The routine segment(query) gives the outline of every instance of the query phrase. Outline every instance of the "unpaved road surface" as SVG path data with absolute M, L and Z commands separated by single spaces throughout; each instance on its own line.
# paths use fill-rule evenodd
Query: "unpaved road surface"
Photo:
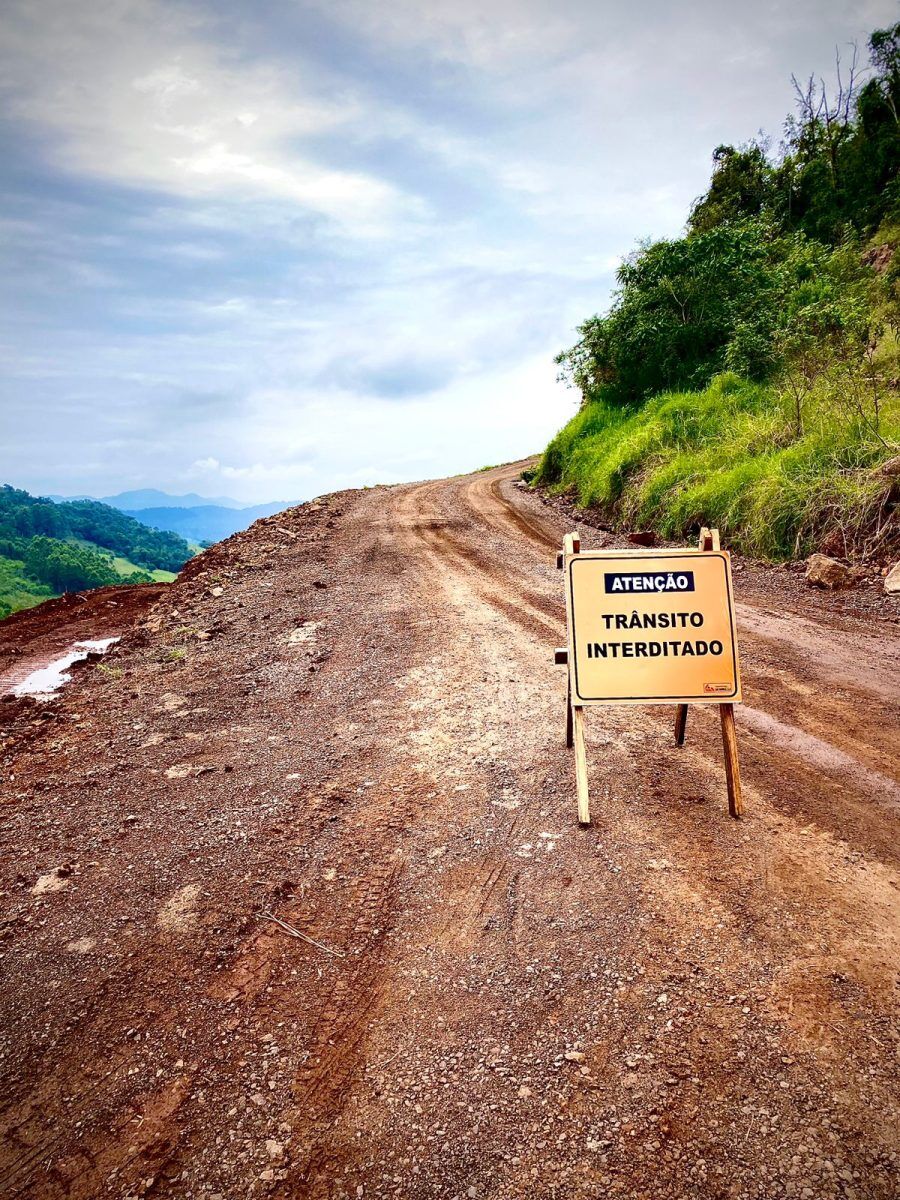
M 3 723 L 0 1193 L 5 1197 L 558 1197 L 895 1197 L 898 1193 L 898 877 L 900 610 L 875 595 L 814 596 L 793 573 L 737 564 L 745 703 L 738 716 L 747 816 L 728 819 L 716 713 L 692 708 L 685 748 L 673 748 L 671 707 L 589 710 L 587 723 L 594 827 L 576 826 L 572 757 L 564 745 L 564 676 L 551 651 L 565 640 L 562 583 L 553 560 L 568 520 L 516 486 L 516 468 L 445 481 L 332 496 L 264 521 L 197 558 L 97 667 L 82 669 L 57 702 L 0 702 Z M 582 528 L 586 547 L 609 543 L 608 535 Z

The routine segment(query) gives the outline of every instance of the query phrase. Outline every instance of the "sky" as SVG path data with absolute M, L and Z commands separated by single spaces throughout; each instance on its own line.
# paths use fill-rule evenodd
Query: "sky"
M 618 263 L 644 237 L 677 236 L 709 176 L 711 150 L 768 131 L 777 140 L 792 102 L 791 73 L 830 72 L 835 51 L 898 19 L 894 0 L 813 0 L 673 3 L 669 0 L 191 0 L 5 0 L 0 37 L 0 480 L 40 493 L 105 495 L 140 486 L 232 496 L 241 501 L 300 500 L 336 489 L 454 474 L 536 453 L 577 408 L 578 394 L 557 382 L 553 355 L 574 341 L 579 322 L 608 305 Z

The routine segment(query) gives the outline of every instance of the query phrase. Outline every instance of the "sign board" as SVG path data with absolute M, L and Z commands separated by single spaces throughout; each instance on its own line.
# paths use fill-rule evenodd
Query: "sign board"
M 573 704 L 732 703 L 742 700 L 729 554 L 720 550 L 600 551 L 566 555 L 566 595 L 569 637 L 568 658 Z

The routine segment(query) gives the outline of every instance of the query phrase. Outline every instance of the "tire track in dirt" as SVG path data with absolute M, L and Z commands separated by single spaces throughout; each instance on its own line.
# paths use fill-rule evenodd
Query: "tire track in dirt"
M 55 780 L 52 800 L 20 783 L 16 801 L 46 844 L 39 864 L 103 862 L 102 885 L 78 867 L 70 890 L 17 910 L 30 920 L 14 927 L 8 1003 L 21 1007 L 28 1078 L 8 1066 L 7 1117 L 19 1131 L 16 1197 L 263 1195 L 331 1200 L 367 1198 L 523 1200 L 547 1197 L 787 1195 L 809 1185 L 819 1198 L 891 1196 L 890 1150 L 898 1135 L 898 1093 L 889 1055 L 896 1036 L 897 880 L 892 813 L 878 795 L 897 770 L 886 701 L 860 677 L 845 678 L 835 647 L 864 645 L 861 622 L 819 615 L 791 645 L 791 611 L 743 636 L 748 694 L 763 715 L 796 732 L 785 746 L 769 725 L 742 729 L 747 820 L 727 820 L 716 714 L 692 710 L 685 749 L 673 751 L 669 708 L 594 710 L 588 728 L 596 825 L 586 832 L 575 827 L 571 755 L 563 747 L 564 678 L 550 657 L 564 636 L 563 588 L 553 560 L 566 520 L 514 485 L 517 465 L 473 476 L 329 498 L 277 518 L 295 537 L 263 524 L 211 552 L 158 615 L 144 645 L 123 651 L 124 688 L 85 676 L 61 705 L 55 730 L 30 735 Z M 114 898 L 129 921 L 96 931 L 117 965 L 104 991 L 94 981 L 108 966 L 60 951 Z M 155 931 L 160 906 L 200 880 L 198 928 L 162 938 Z M 79 1071 L 84 1051 L 66 1022 L 70 1004 L 91 1014 L 80 1034 L 110 1047 L 108 1083 Z M 181 692 L 192 748 L 147 736 L 161 722 L 159 693 Z M 167 628 L 217 629 L 177 667 L 165 664 Z M 342 955 L 336 958 L 259 919 L 264 908 Z M 172 757 L 219 768 L 195 779 L 165 782 Z M 801 733 L 832 748 L 842 769 L 825 776 Z M 814 678 L 832 682 L 827 696 L 804 675 L 822 629 L 827 645 Z M 103 823 L 126 802 L 141 822 L 135 835 Z M 100 754 L 101 772 L 81 763 L 76 735 Z M 113 770 L 134 753 L 141 763 L 135 775 Z M 7 857 L 2 888 L 17 893 Z M 24 780 L 30 759 L 9 765 Z M 753 613 L 766 606 L 745 589 Z
M 467 584 L 499 613 L 516 619 L 516 603 L 507 601 L 499 595 L 500 581 L 495 585 L 478 579 L 478 571 L 496 563 L 497 559 L 481 549 L 467 553 L 461 550 L 452 535 L 446 539 L 434 532 L 442 527 L 431 505 L 442 497 L 441 489 L 428 485 L 415 495 L 415 502 L 429 514 L 423 525 L 427 532 L 424 538 L 445 568 L 449 559 L 445 552 L 445 540 L 452 545 L 450 560 L 461 567 Z M 490 523 L 506 536 L 512 528 L 544 547 L 551 541 L 545 527 L 531 525 L 505 519 L 505 514 L 513 509 L 500 493 L 500 488 L 516 471 L 507 468 L 472 479 L 454 497 L 456 513 L 466 507 L 480 515 L 487 509 Z M 861 765 L 853 774 L 853 759 L 836 747 L 832 747 L 832 762 L 838 764 L 845 818 L 858 807 L 855 792 L 876 805 L 875 819 L 883 822 L 893 845 L 893 832 L 890 822 L 894 799 L 890 779 Z M 790 772 L 797 755 L 814 768 L 821 768 L 824 744 L 817 744 L 798 729 L 786 745 L 776 747 L 781 769 Z M 696 769 L 702 761 L 705 774 L 715 780 L 721 773 L 718 746 L 714 737 L 705 741 L 702 749 L 694 743 L 678 756 L 686 770 Z M 646 709 L 644 718 L 663 733 L 671 717 L 668 708 Z M 534 624 L 520 613 L 518 617 L 520 625 L 543 637 L 548 646 L 554 639 L 556 632 Z M 502 577 L 516 600 L 521 593 L 516 570 Z M 772 726 L 766 724 L 763 729 L 762 743 L 768 758 L 772 759 L 774 748 L 766 735 Z M 531 594 L 523 588 L 526 606 L 531 603 Z M 760 712 L 759 717 L 771 722 L 776 720 Z M 889 809 L 887 813 L 877 813 L 877 805 Z M 876 719 L 875 735 L 881 732 Z M 609 711 L 600 709 L 597 716 Z M 821 786 L 822 780 L 813 778 Z
M 369 1027 L 382 1001 L 383 983 L 380 967 L 384 952 L 384 942 L 393 920 L 401 863 L 392 860 L 376 867 L 355 899 L 356 916 L 347 944 L 358 947 L 362 941 L 366 947 L 335 981 L 329 1000 L 313 1027 L 306 1053 L 306 1063 L 294 1084 L 296 1106 L 295 1124 L 302 1118 L 303 1134 L 292 1150 L 293 1177 L 310 1184 L 327 1177 L 332 1160 L 326 1133 L 345 1104 L 353 1082 L 365 1060 L 364 1049 Z
M 745 602 L 738 604 L 743 670 L 748 692 L 781 702 L 781 708 L 769 713 L 761 712 L 756 721 L 749 712 L 744 724 L 753 728 L 768 756 L 787 760 L 799 757 L 805 768 L 820 771 L 832 745 L 831 762 L 841 764 L 843 802 L 856 822 L 869 809 L 875 848 L 880 854 L 896 843 L 891 821 L 900 779 L 900 765 L 896 751 L 896 706 L 885 701 L 900 695 L 900 653 L 888 646 L 888 654 L 879 654 L 877 671 L 870 666 L 873 634 L 864 626 L 855 635 L 844 628 L 836 635 L 817 622 L 788 613 L 775 614 Z M 460 508 L 467 507 L 494 528 L 517 539 L 543 556 L 545 548 L 561 546 L 562 522 L 555 543 L 547 519 L 517 520 L 518 504 L 523 500 L 509 485 L 522 463 L 474 478 L 460 498 Z M 776 731 L 787 726 L 786 735 L 779 743 Z M 479 563 L 487 568 L 490 560 L 481 553 Z M 659 720 L 664 720 L 669 710 L 658 709 Z M 565 620 L 561 597 L 556 610 Z M 828 685 L 815 687 L 819 679 L 828 679 Z M 860 763 L 854 776 L 852 762 Z M 559 641 L 565 636 L 561 625 Z
M 420 491 L 414 501 L 422 517 L 418 522 L 407 522 L 407 526 L 418 526 L 423 535 L 421 539 L 432 549 L 436 559 L 431 565 L 436 575 L 446 577 L 449 570 L 453 580 L 451 590 L 468 590 L 473 597 L 488 604 L 498 616 L 508 615 L 508 609 L 501 601 L 500 588 L 478 578 L 478 571 L 491 558 L 480 549 L 472 553 L 460 552 L 452 543 L 457 540 L 456 532 L 460 527 L 457 523 L 449 526 L 455 532 L 447 539 L 434 532 L 441 527 L 440 512 L 431 506 L 442 497 L 438 488 L 430 487 Z M 682 767 L 688 772 L 702 766 L 704 777 L 715 779 L 721 772 L 715 749 L 710 752 L 702 751 L 694 740 L 686 754 L 679 756 Z M 477 870 L 471 873 L 463 887 L 463 901 L 475 914 L 480 911 L 478 901 L 487 882 L 497 877 L 496 869 L 484 872 Z M 749 929 L 754 927 L 747 899 L 723 878 L 719 896 L 725 904 L 725 912 L 733 912 L 736 899 L 740 898 L 740 907 L 737 914 L 731 913 L 730 921 L 739 913 L 739 925 L 745 925 Z M 635 714 L 631 718 L 633 723 L 662 731 L 667 723 L 657 715 L 657 710 L 651 710 L 642 716 Z M 754 923 L 758 932 L 755 936 L 760 952 L 764 954 L 774 931 L 770 922 Z M 774 1008 L 776 1022 L 787 1017 L 792 1021 L 801 1010 L 796 1005 L 795 989 L 786 995 L 788 1009 L 783 1012 L 779 1007 Z M 752 797 L 760 809 L 755 819 L 771 826 L 772 817 L 767 814 L 765 796 L 753 789 Z M 676 843 L 686 861 L 696 858 L 695 843 L 692 836 Z M 823 843 L 813 838 L 809 855 L 810 861 L 822 863 Z M 526 619 L 523 626 L 540 635 L 545 642 L 555 635 L 555 631 L 537 628 Z M 717 878 L 722 866 L 713 857 L 706 866 L 713 879 Z M 844 952 L 848 956 L 855 949 L 867 953 L 864 939 L 854 947 L 848 945 Z M 730 953 L 733 959 L 741 957 L 740 942 L 734 939 Z M 513 579 L 506 590 L 516 598 L 520 592 L 517 580 Z M 698 813 L 705 820 L 715 822 L 720 813 L 715 808 L 713 813 Z M 889 1106 L 891 1093 L 880 1090 L 879 1103 Z M 897 954 L 895 945 L 888 949 L 888 961 L 896 965 Z M 818 968 L 828 961 L 840 963 L 842 957 L 838 954 L 829 960 L 817 960 L 814 967 Z M 706 887 L 702 893 L 704 903 L 708 903 L 711 896 Z M 452 927 L 452 918 L 442 927 L 445 935 Z M 420 552 L 422 548 L 413 537 L 412 548 Z M 815 1034 L 821 1044 L 824 1034 L 821 1028 Z M 693 822 L 697 832 L 704 829 L 703 823 Z M 453 497 L 457 511 L 462 507 L 458 497 Z M 856 931 L 857 939 L 864 933 L 858 924 Z M 710 927 L 711 931 L 721 939 L 724 935 Z M 451 944 L 460 945 L 460 939 L 451 939 Z M 808 989 L 806 995 L 807 1011 L 810 1003 Z M 793 838 L 793 847 L 795 850 L 799 839 Z M 833 905 L 837 897 L 833 896 L 828 901 Z M 447 542 L 451 543 L 449 555 L 447 551 Z M 660 900 L 665 900 L 665 888 Z M 462 943 L 467 945 L 467 938 L 462 938 Z M 517 567 L 509 573 L 515 575 Z M 891 966 L 886 977 L 890 978 Z M 670 779 L 672 772 L 666 773 Z
M 877 921 L 866 931 L 853 917 L 856 903 L 865 903 L 864 894 L 868 884 L 858 878 L 855 883 L 856 900 L 851 899 L 844 907 L 836 892 L 829 896 L 828 903 L 837 908 L 845 907 L 847 935 L 843 950 L 845 965 L 852 960 L 858 961 L 857 952 L 877 956 L 884 953 L 883 969 L 875 971 L 873 982 L 883 997 L 889 995 L 894 982 L 898 958 L 897 933 L 896 924 L 891 933 L 891 911 L 896 912 L 896 903 L 892 904 L 891 888 L 896 889 L 896 882 L 888 872 L 882 894 L 886 924 Z M 497 561 L 480 549 L 467 553 L 452 545 L 455 540 L 452 536 L 442 540 L 451 544 L 452 550 L 449 560 L 461 566 L 467 583 L 479 597 L 492 606 L 497 612 L 512 616 L 509 605 L 503 602 L 498 594 L 499 589 L 473 577 L 478 571 Z M 467 488 L 463 497 L 455 496 L 458 510 L 468 503 L 479 512 L 487 495 L 492 525 L 507 534 L 511 525 L 498 516 L 498 487 L 504 480 L 496 478 L 492 481 L 479 478 Z M 789 747 L 765 745 L 766 758 L 778 760 L 780 769 L 789 773 L 793 770 L 792 761 L 798 753 L 814 766 L 821 766 L 821 746 L 807 746 L 798 731 Z M 853 792 L 864 795 L 877 806 L 884 801 L 884 778 L 862 766 L 852 779 Z M 707 753 L 693 745 L 686 755 L 680 756 L 685 767 L 697 769 L 698 761 L 703 761 L 706 775 L 714 778 L 721 773 L 715 746 Z M 812 837 L 808 849 L 807 860 L 810 864 L 827 862 L 830 858 L 833 864 L 841 858 L 841 845 L 834 846 L 834 853 L 830 853 L 828 841 Z M 771 827 L 773 817 L 767 814 L 766 796 L 751 784 L 752 799 L 758 803 L 765 823 Z M 662 714 L 667 714 L 669 710 L 650 710 L 646 718 L 655 727 L 664 727 L 667 722 Z M 835 759 L 840 761 L 845 777 L 852 774 L 852 760 L 835 748 L 834 753 Z M 517 597 L 519 589 L 515 569 L 503 576 L 505 586 Z M 441 553 L 444 548 L 438 543 L 443 539 L 428 537 L 436 553 Z M 842 826 L 848 817 L 857 815 L 848 805 L 845 800 Z M 434 531 L 440 524 L 432 514 L 428 523 L 429 530 Z M 869 731 L 870 739 L 880 733 L 876 714 L 875 724 Z M 763 946 L 767 937 L 772 937 L 775 930 L 762 928 Z M 542 530 L 538 539 L 544 546 L 550 541 Z M 890 1105 L 890 1094 L 882 1092 L 881 1102 Z M 792 848 L 795 853 L 805 844 L 799 838 Z M 425 493 L 420 499 L 431 499 L 436 496 L 434 491 Z M 531 527 L 525 525 L 524 532 L 533 540 Z M 715 865 L 709 863 L 709 873 L 715 879 Z M 794 997 L 790 996 L 790 1014 L 794 1013 Z M 523 526 L 518 522 L 512 522 L 512 526 L 522 532 Z M 448 556 L 443 552 L 441 561 L 445 567 L 448 562 Z M 794 869 L 800 868 L 800 859 L 794 858 Z M 814 888 L 813 875 L 809 875 L 808 886 Z M 841 952 L 829 960 L 840 962 Z M 729 899 L 728 890 L 723 890 L 723 899 Z M 689 859 L 690 853 L 685 842 L 683 846 Z M 821 1039 L 825 1032 L 819 1027 L 818 1035 Z M 876 819 L 883 819 L 884 814 L 875 813 Z M 771 774 L 767 770 L 764 774 L 771 780 Z M 542 632 L 531 624 L 531 628 L 536 632 Z M 896 759 L 891 764 L 896 771 Z M 845 876 L 845 886 L 851 881 Z M 806 1009 L 812 1002 L 807 998 Z M 848 777 L 844 783 L 852 782 Z

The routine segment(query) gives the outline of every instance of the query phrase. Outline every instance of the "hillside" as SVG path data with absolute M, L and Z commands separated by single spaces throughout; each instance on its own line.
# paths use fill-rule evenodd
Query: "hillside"
M 123 581 L 132 583 L 171 580 L 193 553 L 185 540 L 174 534 L 149 528 L 112 507 L 89 499 L 57 503 L 6 485 L 0 486 L 0 618 L 61 592 L 114 585 Z
M 173 532 L 194 545 L 218 541 L 248 527 L 256 520 L 289 508 L 289 502 L 276 501 L 255 505 L 246 505 L 227 497 L 205 498 L 195 493 L 172 495 L 157 489 L 147 488 L 120 493 L 101 498 L 100 503 L 116 508 L 140 523 L 156 530 Z M 55 501 L 64 501 L 66 497 L 54 496 Z M 90 499 L 86 497 L 70 497 L 69 500 Z
M 595 827 L 577 827 L 572 759 L 564 740 L 565 681 L 552 653 L 566 636 L 562 584 L 553 560 L 571 520 L 517 484 L 523 463 L 449 480 L 336 494 L 278 515 L 199 555 L 159 597 L 121 623 L 121 608 L 52 601 L 44 630 L 39 609 L 0 625 L 0 687 L 58 652 L 72 612 L 74 637 L 124 636 L 100 665 L 85 664 L 55 702 L 0 702 L 6 831 L 0 847 L 0 951 L 8 967 L 0 1014 L 10 1039 L 1 1061 L 0 1189 L 12 1200 L 115 1195 L 408 1198 L 799 1196 L 893 1200 L 900 1110 L 895 1062 L 900 876 L 896 819 L 900 790 L 895 700 L 900 686 L 900 600 L 873 586 L 835 595 L 810 591 L 796 572 L 734 561 L 746 703 L 737 712 L 746 809 L 742 823 L 727 818 L 718 724 L 710 710 L 692 707 L 686 746 L 674 749 L 671 707 L 593 709 L 586 724 Z M 585 548 L 629 543 L 582 525 Z
M 889 567 L 900 555 L 900 525 L 897 520 L 900 486 L 900 394 L 885 396 L 882 431 L 897 442 L 865 436 L 823 405 L 799 437 L 792 431 L 790 417 L 773 388 L 724 374 L 701 391 L 660 393 L 635 409 L 610 403 L 599 397 L 589 401 L 549 445 L 531 478 L 550 492 L 574 495 L 579 506 L 616 530 L 650 529 L 665 538 L 692 541 L 701 524 L 717 526 L 730 546 L 757 557 L 778 561 L 805 557 L 815 551 Z
M 900 25 L 871 34 L 868 71 L 836 83 L 836 94 L 823 81 L 795 84 L 797 105 L 777 154 L 766 140 L 715 148 L 710 188 L 693 205 L 683 238 L 643 243 L 622 261 L 611 307 L 581 324 L 577 343 L 557 356 L 564 378 L 581 392 L 582 408 L 548 447 L 535 474 L 536 483 L 571 497 L 617 529 L 641 524 L 663 536 L 691 537 L 702 524 L 717 524 L 731 544 L 763 557 L 786 560 L 818 550 L 884 565 L 900 554 L 898 459 L 900 455 L 900 79 Z

